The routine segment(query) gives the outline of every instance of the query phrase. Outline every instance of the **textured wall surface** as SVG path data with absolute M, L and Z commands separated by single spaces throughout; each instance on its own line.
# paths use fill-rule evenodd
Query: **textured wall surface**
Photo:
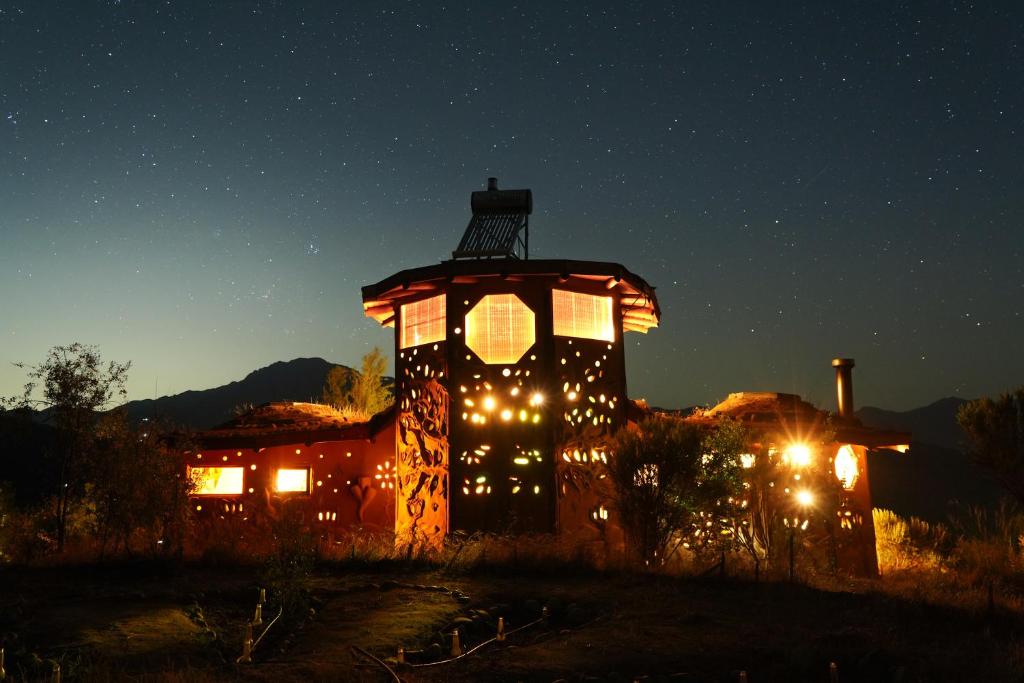
M 396 367 L 399 408 L 397 431 L 397 461 L 396 542 L 401 545 L 412 543 L 439 549 L 448 531 L 449 452 L 448 441 L 448 393 L 443 383 L 446 378 L 444 344 L 438 343 L 398 351 Z
M 557 376 L 555 399 L 558 403 L 556 442 L 556 463 L 558 528 L 560 532 L 605 539 L 617 526 L 612 508 L 614 492 L 605 472 L 608 459 L 615 456 L 608 449 L 615 431 L 625 422 L 625 380 L 622 344 L 582 339 L 557 338 L 555 344 Z

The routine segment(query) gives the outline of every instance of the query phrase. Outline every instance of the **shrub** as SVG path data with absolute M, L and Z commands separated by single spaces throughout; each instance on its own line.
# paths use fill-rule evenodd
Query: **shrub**
M 940 525 L 932 525 L 915 517 L 906 520 L 890 510 L 875 508 L 873 512 L 877 551 L 879 566 L 883 574 L 894 572 L 912 570 L 938 569 L 942 564 L 942 555 L 938 550 L 947 543 L 948 532 Z
M 672 417 L 658 416 L 641 421 L 636 429 L 622 429 L 616 436 L 607 470 L 616 490 L 616 508 L 628 539 L 644 565 L 649 567 L 661 565 L 679 545 L 689 540 L 702 547 L 707 545 L 706 530 L 710 528 L 716 540 L 717 525 L 710 516 L 717 517 L 720 503 L 738 496 L 741 486 L 738 457 L 741 440 L 720 438 L 717 432 Z

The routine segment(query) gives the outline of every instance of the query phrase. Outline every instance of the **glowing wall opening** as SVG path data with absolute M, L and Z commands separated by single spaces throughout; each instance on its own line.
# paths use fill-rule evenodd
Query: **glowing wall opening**
M 308 493 L 310 489 L 309 483 L 310 479 L 310 470 L 307 468 L 282 468 L 277 470 L 275 485 L 275 490 L 280 493 L 286 493 L 290 492 L 299 493 Z
M 583 338 L 611 342 L 615 341 L 615 326 L 613 318 L 613 299 L 608 296 L 599 296 L 576 292 L 552 289 L 553 335 L 560 336 Z
M 485 295 L 466 315 L 465 324 L 466 345 L 487 364 L 515 364 L 536 342 L 535 317 L 533 311 L 514 294 Z
M 429 343 L 444 341 L 446 337 L 446 298 L 444 294 L 401 306 L 400 348 L 404 349 Z
M 834 459 L 834 470 L 837 478 L 845 490 L 853 490 L 859 476 L 858 460 L 856 454 L 851 446 L 847 444 L 840 447 Z
M 189 467 L 189 474 L 196 485 L 194 495 L 234 495 L 243 493 L 244 467 Z

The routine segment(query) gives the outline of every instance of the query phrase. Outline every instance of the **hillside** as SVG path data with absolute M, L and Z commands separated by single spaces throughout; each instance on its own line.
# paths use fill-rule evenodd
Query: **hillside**
M 957 410 L 968 400 L 955 397 L 947 397 L 925 406 L 907 411 L 892 411 L 874 407 L 865 407 L 856 411 L 856 416 L 866 425 L 874 428 L 912 431 L 915 440 L 925 442 L 945 448 L 958 450 L 963 447 L 964 436 L 956 420 Z
M 129 402 L 125 406 L 132 419 L 161 417 L 197 429 L 207 429 L 223 423 L 234 416 L 236 407 L 247 404 L 258 405 L 273 401 L 317 401 L 321 395 L 327 374 L 334 367 L 343 367 L 350 373 L 356 373 L 350 368 L 331 363 L 321 358 L 298 358 L 287 362 L 277 362 L 249 373 L 244 379 L 206 390 L 193 390 L 170 396 Z
M 910 452 L 903 454 L 887 451 L 876 451 L 869 454 L 872 496 L 874 506 L 890 509 L 904 516 L 912 515 L 931 521 L 944 521 L 948 519 L 954 501 L 967 505 L 993 505 L 1006 494 L 987 472 L 970 461 L 963 447 L 964 436 L 956 420 L 956 411 L 967 401 L 953 396 L 910 411 L 891 411 L 874 407 L 866 407 L 857 411 L 857 416 L 865 425 L 876 428 L 910 431 L 913 435 Z

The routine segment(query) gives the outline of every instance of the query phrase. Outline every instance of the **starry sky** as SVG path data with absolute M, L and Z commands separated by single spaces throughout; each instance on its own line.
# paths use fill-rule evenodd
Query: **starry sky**
M 659 330 L 626 336 L 630 394 L 667 407 L 710 403 L 738 390 L 792 391 L 828 408 L 834 406 L 831 357 L 855 357 L 855 402 L 905 410 L 951 395 L 975 398 L 1024 384 L 1024 190 L 1024 9 L 1019 2 L 537 3 L 73 2 L 1 0 L 0 5 L 0 394 L 17 393 L 25 377 L 11 362 L 40 362 L 50 346 L 78 341 L 98 345 L 105 358 L 132 361 L 130 399 L 218 386 L 274 361 L 315 355 L 353 366 L 375 344 L 391 353 L 392 333 L 362 317 L 359 288 L 398 271 L 448 258 L 469 219 L 469 193 L 496 175 L 502 187 L 532 187 L 531 256 L 618 261 L 656 286 L 664 318 Z

